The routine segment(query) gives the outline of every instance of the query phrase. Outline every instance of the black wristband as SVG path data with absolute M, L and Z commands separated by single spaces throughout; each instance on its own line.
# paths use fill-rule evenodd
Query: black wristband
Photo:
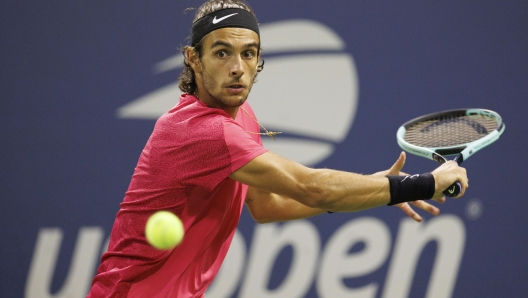
M 390 201 L 389 206 L 405 202 L 430 199 L 432 198 L 435 192 L 435 183 L 434 176 L 430 173 L 426 173 L 420 175 L 396 176 L 390 175 L 386 176 L 389 180 L 391 200 Z

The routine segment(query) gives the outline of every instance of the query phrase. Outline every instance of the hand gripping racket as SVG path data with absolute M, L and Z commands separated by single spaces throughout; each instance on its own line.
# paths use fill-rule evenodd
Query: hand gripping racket
M 476 152 L 494 142 L 501 136 L 505 129 L 505 126 L 499 114 L 493 111 L 482 109 L 459 109 L 439 112 L 422 116 L 414 119 L 403 124 L 397 131 L 397 141 L 400 147 L 407 152 L 433 160 L 443 164 L 448 160 L 443 156 L 452 155 L 456 155 L 455 160 L 459 165 Z M 461 184 L 456 182 L 443 192 L 446 196 L 453 197 L 457 196 L 461 190 Z

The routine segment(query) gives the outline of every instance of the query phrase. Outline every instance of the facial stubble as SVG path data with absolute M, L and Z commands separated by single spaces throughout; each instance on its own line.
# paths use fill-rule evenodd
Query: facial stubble
M 240 107 L 247 99 L 251 90 L 256 77 L 258 73 L 256 72 L 248 86 L 248 92 L 246 98 L 240 99 L 237 103 L 233 104 L 229 104 L 229 101 L 224 98 L 213 95 L 210 90 L 214 90 L 214 87 L 217 86 L 217 82 L 213 76 L 209 75 L 203 63 L 201 63 L 202 76 L 204 89 L 209 95 L 220 107 L 225 108 L 233 108 Z M 240 84 L 240 77 L 231 83 L 233 84 Z

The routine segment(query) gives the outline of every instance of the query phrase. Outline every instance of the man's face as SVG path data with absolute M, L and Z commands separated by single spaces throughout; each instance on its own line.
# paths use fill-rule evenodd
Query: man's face
M 259 60 L 259 50 L 260 44 L 258 35 L 252 30 L 241 28 L 223 28 L 213 31 L 204 37 L 201 59 L 194 69 L 198 88 L 196 94 L 199 98 L 211 107 L 224 108 L 234 108 L 238 107 L 244 103 L 252 87 Z

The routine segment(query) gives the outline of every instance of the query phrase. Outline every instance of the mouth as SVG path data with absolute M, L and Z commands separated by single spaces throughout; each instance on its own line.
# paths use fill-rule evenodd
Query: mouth
M 236 83 L 232 84 L 231 84 L 226 87 L 228 88 L 232 88 L 236 89 L 240 88 L 244 88 L 244 85 Z
M 234 83 L 227 86 L 228 92 L 232 94 L 238 94 L 242 93 L 245 89 L 245 87 L 243 84 L 235 83 Z

